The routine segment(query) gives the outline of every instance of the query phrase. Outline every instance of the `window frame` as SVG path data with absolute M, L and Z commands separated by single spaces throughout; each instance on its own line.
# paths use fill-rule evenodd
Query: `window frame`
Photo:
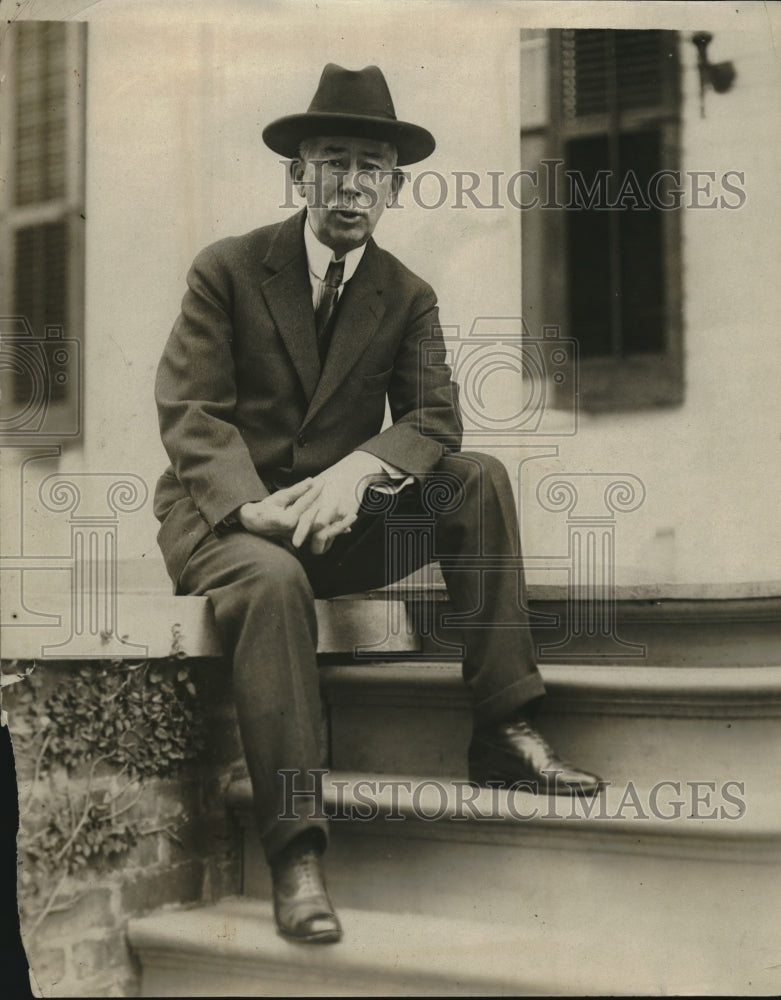
M 685 397 L 682 292 L 681 214 L 679 210 L 662 211 L 662 249 L 664 290 L 664 349 L 660 352 L 621 354 L 616 345 L 612 356 L 578 357 L 579 407 L 588 412 L 648 409 L 655 407 L 680 405 Z M 592 114 L 565 124 L 562 109 L 562 29 L 550 29 L 548 43 L 548 124 L 545 130 L 547 158 L 564 163 L 566 171 L 565 143 L 572 138 L 610 134 L 597 127 L 604 122 L 605 113 Z M 544 272 L 548 277 L 543 294 L 547 316 L 569 336 L 570 285 L 566 246 L 566 208 L 545 211 L 543 246 Z M 675 65 L 669 76 L 668 110 L 661 114 L 658 107 L 621 110 L 621 132 L 635 131 L 653 124 L 660 129 L 661 169 L 679 169 L 681 145 L 680 98 L 680 36 L 676 32 Z M 617 219 L 619 210 L 608 210 Z
M 60 334 L 66 339 L 79 341 L 81 358 L 84 354 L 85 298 L 85 239 L 87 48 L 87 22 L 33 22 L 58 27 L 64 34 L 65 113 L 64 168 L 65 179 L 63 195 L 16 206 L 16 133 L 18 110 L 14 85 L 20 35 L 15 28 L 32 22 L 20 21 L 8 27 L 0 53 L 0 75 L 8 82 L 0 89 L 1 112 L 10 141 L 1 144 L 0 168 L 6 180 L 0 199 L 0 271 L 4 276 L 6 295 L 3 311 L 5 316 L 18 315 L 16 298 L 16 235 L 20 230 L 49 223 L 65 223 L 67 243 L 67 307 Z M 53 395 L 48 404 L 47 431 L 34 434 L 37 443 L 49 441 L 64 443 L 81 437 L 82 421 L 81 384 L 75 383 L 71 392 L 59 398 Z M 32 330 L 35 343 L 44 340 L 52 327 Z M 10 429 L 4 436 L 16 437 Z

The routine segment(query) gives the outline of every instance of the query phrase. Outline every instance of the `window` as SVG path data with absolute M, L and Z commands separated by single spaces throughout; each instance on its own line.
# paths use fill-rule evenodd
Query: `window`
M 59 440 L 76 437 L 80 430 L 79 368 L 83 330 L 84 272 L 84 141 L 86 24 L 37 21 L 17 21 L 8 25 L 2 48 L 0 71 L 7 85 L 3 88 L 3 117 L 13 141 L 4 143 L 3 176 L 7 178 L 0 204 L 3 238 L 0 246 L 6 293 L 1 324 L 3 412 L 0 430 L 9 439 L 37 437 Z
M 598 30 L 575 29 L 527 35 L 522 46 L 522 84 L 541 96 L 535 107 L 546 109 L 522 125 L 522 167 L 537 172 L 541 205 L 524 212 L 522 220 L 524 317 L 528 323 L 556 324 L 579 344 L 579 406 L 594 411 L 678 404 L 684 398 L 680 306 L 680 252 L 679 211 L 664 209 L 671 178 L 663 171 L 677 171 L 679 155 L 679 78 L 677 33 L 668 31 Z

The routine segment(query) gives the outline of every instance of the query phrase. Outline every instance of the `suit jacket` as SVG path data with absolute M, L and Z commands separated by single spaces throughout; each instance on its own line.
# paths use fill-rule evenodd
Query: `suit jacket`
M 407 473 L 425 473 L 435 467 L 445 450 L 459 450 L 462 430 L 456 388 L 447 365 L 433 290 L 371 239 L 355 274 L 345 286 L 338 307 L 329 351 L 322 371 L 317 347 L 311 290 L 303 234 L 305 211 L 284 222 L 212 244 L 198 255 L 188 275 L 188 287 L 157 371 L 156 396 L 162 438 L 171 463 L 158 481 L 154 510 L 162 524 L 158 538 L 170 574 L 175 583 L 195 546 L 241 503 L 261 500 L 271 492 L 321 472 L 355 449 L 365 449 Z M 394 424 L 381 433 L 387 395 Z

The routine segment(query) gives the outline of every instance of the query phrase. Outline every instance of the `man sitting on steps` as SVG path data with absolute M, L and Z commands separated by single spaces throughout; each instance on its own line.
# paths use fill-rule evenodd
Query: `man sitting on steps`
M 265 128 L 262 138 L 273 151 L 291 159 L 292 177 L 307 206 L 289 220 L 215 243 L 198 254 L 188 276 L 188 289 L 159 366 L 156 389 L 162 438 L 171 462 L 158 483 L 154 509 L 161 523 L 159 542 L 178 593 L 209 596 L 223 648 L 232 662 L 234 694 L 262 843 L 272 871 L 276 920 L 281 934 L 303 942 L 336 942 L 343 932 L 326 893 L 321 867 L 328 825 L 303 808 L 295 818 L 283 817 L 283 769 L 307 773 L 321 766 L 315 599 L 376 588 L 413 572 L 424 558 L 441 558 L 452 607 L 465 618 L 463 677 L 474 704 L 474 734 L 468 751 L 471 780 L 530 783 L 545 794 L 591 794 L 600 779 L 563 763 L 530 724 L 543 693 L 523 600 L 517 514 L 505 466 L 487 455 L 460 452 L 461 422 L 431 288 L 372 240 L 373 229 L 404 180 L 398 168 L 427 158 L 436 145 L 429 131 L 397 119 L 384 77 L 376 66 L 353 72 L 328 64 L 307 112 L 278 119 Z M 388 559 L 384 513 L 371 501 L 373 485 L 393 493 L 394 515 L 424 510 L 426 485 L 438 478 L 456 487 L 457 502 L 442 505 L 434 520 L 433 552 Z M 493 559 L 491 571 L 475 568 L 475 558 Z M 386 395 L 394 422 L 383 432 Z M 497 557 L 515 561 L 513 568 L 496 571 Z

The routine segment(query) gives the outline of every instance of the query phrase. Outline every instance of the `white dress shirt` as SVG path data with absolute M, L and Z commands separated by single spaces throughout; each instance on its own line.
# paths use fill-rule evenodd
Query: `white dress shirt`
M 310 282 L 312 287 L 312 296 L 313 306 L 316 311 L 321 299 L 328 265 L 336 259 L 332 250 L 318 240 L 307 217 L 307 222 L 304 228 L 304 238 L 308 264 Z M 365 244 L 359 247 L 349 251 L 341 258 L 344 262 L 344 272 L 342 282 L 339 287 L 338 297 L 341 297 L 345 283 L 352 278 L 365 252 Z
M 304 229 L 304 238 L 312 295 L 313 306 L 316 311 L 323 293 L 327 269 L 330 263 L 336 259 L 332 250 L 317 239 L 308 216 Z M 406 486 L 414 482 L 414 478 L 376 456 L 373 456 L 381 465 L 389 480 L 373 483 L 371 487 L 382 492 L 393 493 L 398 492 Z M 344 261 L 344 275 L 337 294 L 340 298 L 346 283 L 352 278 L 362 259 L 366 246 L 365 244 L 349 251 L 340 259 Z

